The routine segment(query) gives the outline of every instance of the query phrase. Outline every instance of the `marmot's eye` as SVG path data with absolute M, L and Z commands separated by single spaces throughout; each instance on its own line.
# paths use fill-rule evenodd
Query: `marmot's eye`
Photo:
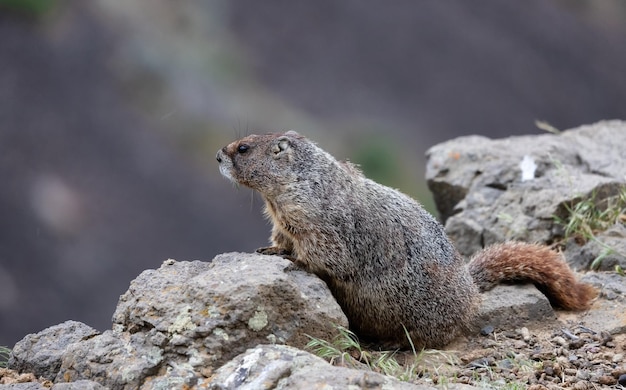
M 244 144 L 240 144 L 237 149 L 238 153 L 242 154 L 247 152 L 249 149 L 249 145 Z

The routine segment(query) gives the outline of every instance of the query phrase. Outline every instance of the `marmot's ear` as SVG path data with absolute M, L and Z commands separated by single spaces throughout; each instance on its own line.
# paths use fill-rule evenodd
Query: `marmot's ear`
M 294 130 L 289 130 L 283 135 L 299 138 L 303 137 L 302 136 Z
M 273 152 L 275 157 L 278 157 L 290 151 L 292 146 L 292 141 L 288 136 L 284 135 L 277 138 L 272 148 L 272 152 Z

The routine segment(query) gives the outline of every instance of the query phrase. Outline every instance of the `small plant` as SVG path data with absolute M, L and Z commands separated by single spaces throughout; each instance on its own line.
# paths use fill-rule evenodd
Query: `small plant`
M 567 215 L 563 218 L 556 216 L 554 218 L 556 223 L 564 227 L 564 239 L 574 238 L 580 243 L 585 243 L 589 241 L 593 241 L 599 244 L 603 248 L 600 254 L 595 258 L 591 264 L 591 269 L 597 269 L 600 265 L 603 259 L 615 252 L 615 249 L 597 239 L 596 235 L 616 224 L 626 222 L 626 186 L 624 186 L 617 195 L 598 200 L 596 192 L 592 193 L 590 197 L 571 204 L 565 204 L 564 207 Z
M 338 333 L 331 342 L 308 336 L 311 340 L 307 343 L 306 348 L 312 350 L 314 354 L 329 361 L 330 363 L 355 368 L 359 368 L 362 366 L 361 361 L 367 365 L 368 357 L 368 353 L 364 353 L 355 334 L 349 330 L 341 326 L 336 326 Z M 354 352 L 357 352 L 357 357 L 352 356 Z
M 7 366 L 11 351 L 11 349 L 7 347 L 3 346 L 0 346 L 0 368 L 6 368 Z
M 364 349 L 353 332 L 341 326 L 336 326 L 338 333 L 332 341 L 328 341 L 315 338 L 309 336 L 312 340 L 305 346 L 318 356 L 328 360 L 332 364 L 353 368 L 366 369 L 388 375 L 394 370 L 400 366 L 394 357 L 395 352 L 375 352 Z
M 606 198 L 599 201 L 596 199 L 597 195 L 595 192 L 588 198 L 580 201 L 572 205 L 565 204 L 564 207 L 568 213 L 567 217 L 563 219 L 556 217 L 556 222 L 565 227 L 565 239 L 571 237 L 580 238 L 586 241 L 593 239 L 598 232 L 603 231 L 615 224 L 626 220 L 626 187 L 623 187 L 618 195 Z
M 353 368 L 369 370 L 397 378 L 402 381 L 412 381 L 418 378 L 423 372 L 421 364 L 426 356 L 438 355 L 444 358 L 447 364 L 452 365 L 456 364 L 455 358 L 448 354 L 434 350 L 423 350 L 418 353 L 406 330 L 407 335 L 412 351 L 412 359 L 406 359 L 404 365 L 398 362 L 399 351 L 371 351 L 363 348 L 355 334 L 342 326 L 336 326 L 338 333 L 332 341 L 322 340 L 309 336 L 311 340 L 306 347 L 316 355 L 327 360 L 332 364 Z

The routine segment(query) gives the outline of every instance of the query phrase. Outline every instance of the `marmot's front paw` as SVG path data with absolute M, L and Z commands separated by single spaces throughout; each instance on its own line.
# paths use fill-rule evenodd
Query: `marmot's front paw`
M 295 258 L 293 258 L 291 252 L 287 250 L 277 247 L 264 247 L 256 250 L 256 252 L 265 255 L 274 255 L 279 256 L 292 261 L 295 261 Z

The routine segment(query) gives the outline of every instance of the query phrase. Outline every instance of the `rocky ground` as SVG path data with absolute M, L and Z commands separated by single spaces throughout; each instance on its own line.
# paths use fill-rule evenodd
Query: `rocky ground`
M 473 338 L 457 345 L 455 350 L 449 350 L 450 356 L 454 357 L 456 364 L 449 364 L 450 359 L 442 366 L 427 361 L 421 368 L 424 372 L 418 383 L 430 383 L 438 385 L 461 383 L 480 387 L 503 388 L 555 389 L 568 388 L 576 389 L 619 388 L 618 384 L 626 387 L 626 361 L 625 357 L 626 335 L 613 335 L 584 327 L 571 320 L 567 320 L 564 327 L 554 326 L 529 330 L 524 327 L 513 331 L 493 332 L 486 336 Z M 434 363 L 442 363 L 440 358 Z
M 591 273 L 583 278 L 593 284 L 601 291 L 590 311 L 575 313 L 557 310 L 555 319 L 547 315 L 538 322 L 528 322 L 528 327 L 511 328 L 500 322 L 497 327 L 487 325 L 477 334 L 460 339 L 442 351 L 426 351 L 416 356 L 411 352 L 403 352 L 396 355 L 397 360 L 403 364 L 405 372 L 415 366 L 414 377 L 409 382 L 425 385 L 434 385 L 441 388 L 456 388 L 463 383 L 471 388 L 516 389 L 557 389 L 568 388 L 577 389 L 626 388 L 626 322 L 624 318 L 626 307 L 623 293 L 626 289 L 626 279 L 616 274 L 602 273 Z M 488 294 L 484 301 L 490 301 L 490 295 L 505 295 L 506 291 L 502 290 Z M 493 306 L 490 313 L 502 317 Z M 521 305 L 513 310 L 524 315 Z M 518 304 L 514 299 L 507 297 L 513 306 Z
M 419 376 L 413 383 L 427 385 L 434 385 L 441 388 L 454 388 L 461 383 L 481 388 L 534 389 L 589 389 L 626 387 L 626 334 L 614 335 L 579 326 L 573 315 L 562 315 L 565 326 L 530 329 L 524 327 L 513 331 L 495 332 L 462 341 L 440 353 L 425 353 L 421 359 L 418 368 Z M 0 369 L 0 384 L 32 383 L 38 379 L 31 373 L 21 373 L 7 369 Z M 412 353 L 404 352 L 397 355 L 397 359 L 408 367 L 414 360 Z M 52 382 L 41 377 L 38 382 L 45 387 L 52 387 Z

